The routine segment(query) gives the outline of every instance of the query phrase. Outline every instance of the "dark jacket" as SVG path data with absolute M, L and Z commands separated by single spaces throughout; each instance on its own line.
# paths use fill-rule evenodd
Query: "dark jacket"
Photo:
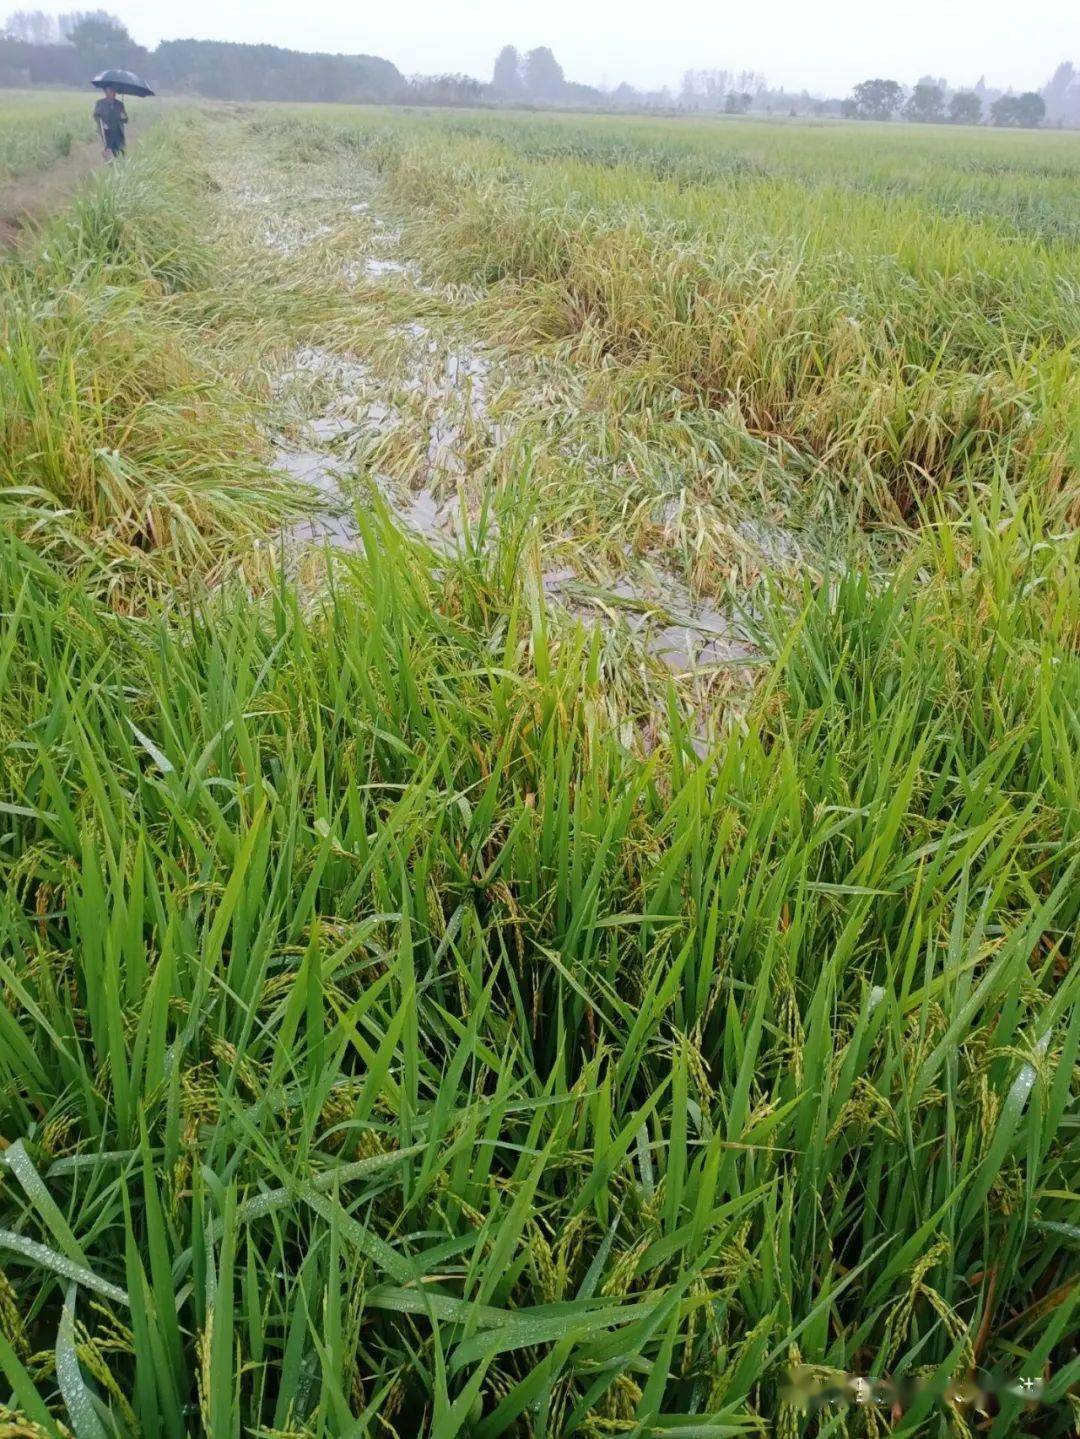
M 93 119 L 98 123 L 106 137 L 123 138 L 124 128 L 128 122 L 127 110 L 119 98 L 113 99 L 102 97 L 94 106 Z

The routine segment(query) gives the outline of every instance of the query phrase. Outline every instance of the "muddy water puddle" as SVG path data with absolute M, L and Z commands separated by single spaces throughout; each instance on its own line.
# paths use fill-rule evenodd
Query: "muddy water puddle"
M 374 256 L 368 256 L 358 259 L 350 259 L 343 264 L 341 274 L 350 286 L 356 286 L 364 283 L 380 281 L 388 277 L 399 277 L 409 282 L 415 287 L 419 287 L 419 269 L 414 262 Z
M 336 548 L 354 549 L 360 547 L 361 538 L 355 515 L 356 500 L 350 497 L 345 487 L 352 466 L 347 458 L 321 447 L 317 448 L 282 440 L 274 445 L 272 466 L 277 472 L 317 491 L 323 501 L 308 518 L 292 529 L 291 538 L 298 542 L 327 542 Z M 430 489 L 424 488 L 409 493 L 403 498 L 389 477 L 372 471 L 369 477 L 378 489 L 397 520 L 405 527 L 445 553 L 450 553 L 455 543 L 452 507 L 438 499 Z M 328 439 L 343 432 L 340 427 L 352 428 L 350 422 L 323 418 L 308 426 L 311 439 Z
M 602 617 L 623 625 L 638 638 L 644 651 L 662 662 L 672 673 L 686 673 L 711 666 L 752 664 L 760 655 L 743 622 L 734 614 L 695 600 L 688 588 L 671 575 L 652 583 L 624 577 L 608 589 L 589 591 L 570 569 L 546 571 L 543 577 L 544 592 L 584 621 L 594 623 Z
M 439 498 L 447 480 L 467 475 L 462 443 L 470 423 L 494 432 L 486 409 L 493 362 L 478 349 L 460 344 L 446 348 L 419 321 L 398 328 L 407 340 L 404 374 L 395 380 L 382 379 L 356 358 L 312 350 L 297 354 L 283 370 L 286 391 L 300 377 L 329 383 L 334 392 L 322 412 L 300 422 L 301 443 L 279 442 L 275 454 L 275 468 L 326 496 L 326 509 L 295 531 L 296 540 L 325 540 L 335 547 L 352 548 L 360 542 L 352 504 L 343 485 L 358 466 L 357 446 L 368 436 L 382 434 L 405 419 L 388 396 L 398 392 L 419 400 L 427 426 L 427 481 L 407 491 L 373 467 L 365 472 L 402 526 L 447 555 L 459 550 L 466 522 L 458 496 Z M 709 668 L 751 666 L 759 654 L 743 625 L 731 614 L 696 600 L 687 587 L 670 574 L 648 581 L 624 577 L 606 590 L 588 586 L 571 567 L 546 571 L 541 580 L 549 601 L 586 623 L 625 626 L 647 654 L 678 675 Z M 487 531 L 488 544 L 497 537 L 494 525 Z
M 644 651 L 677 675 L 712 667 L 751 666 L 760 655 L 745 627 L 733 614 L 695 600 L 688 589 L 669 575 L 654 583 L 623 578 L 607 589 L 589 588 L 571 567 L 546 571 L 541 582 L 547 600 L 588 624 L 604 623 L 627 628 Z M 354 501 L 345 491 L 352 465 L 348 455 L 329 448 L 337 438 L 353 429 L 351 421 L 332 416 L 318 418 L 307 426 L 308 444 L 279 443 L 275 448 L 273 465 L 279 472 L 318 491 L 326 503 L 293 531 L 293 538 L 299 542 L 325 542 L 336 548 L 356 548 L 360 543 Z M 403 493 L 389 477 L 374 470 L 367 473 L 400 524 L 446 556 L 460 551 L 465 523 L 457 497 L 442 499 L 428 485 Z M 496 526 L 488 527 L 487 543 L 496 540 Z
M 308 418 L 308 406 L 304 401 L 309 391 L 323 386 L 333 399 L 346 395 L 360 394 L 372 378 L 372 371 L 366 363 L 355 355 L 338 353 L 319 346 L 303 346 L 295 349 L 270 378 L 271 394 L 286 407 L 295 409 L 299 419 Z
M 340 471 L 323 450 L 291 446 L 282 441 L 274 446 L 272 468 L 298 483 L 318 491 L 325 501 L 310 516 L 293 527 L 289 536 L 298 543 L 327 543 L 336 548 L 355 548 L 359 539 L 355 522 L 340 486 Z
M 278 472 L 319 492 L 323 504 L 291 533 L 295 541 L 352 550 L 361 545 L 351 481 L 360 475 L 379 490 L 399 524 L 447 556 L 460 550 L 467 521 L 463 497 L 445 497 L 448 486 L 468 477 L 473 444 L 501 445 L 506 437 L 491 415 L 493 395 L 506 382 L 505 361 L 458 337 L 437 332 L 418 318 L 393 324 L 386 332 L 401 343 L 387 375 L 356 354 L 341 354 L 312 345 L 299 348 L 285 359 L 270 382 L 288 428 L 274 438 L 273 465 Z M 711 668 L 752 666 L 759 653 L 734 615 L 700 603 L 672 576 L 653 583 L 625 578 L 606 591 L 587 586 L 573 569 L 546 571 L 542 586 L 551 603 L 587 624 L 625 627 L 644 651 L 677 675 Z M 402 252 L 402 229 L 378 213 L 376 182 L 361 181 L 316 197 L 336 207 L 337 224 L 296 213 L 296 193 L 276 197 L 269 188 L 236 195 L 241 205 L 252 211 L 256 231 L 271 252 L 290 260 L 312 245 L 348 235 L 349 217 L 362 218 L 355 248 L 342 262 L 341 277 L 351 286 L 403 285 L 424 293 L 420 265 Z M 419 487 L 406 489 L 363 459 L 365 444 L 387 438 L 397 427 L 427 432 L 420 448 Z M 788 535 L 746 535 L 764 548 L 766 539 L 788 556 Z M 549 407 L 557 397 L 542 393 L 536 403 Z M 496 531 L 490 526 L 486 540 L 494 543 Z M 286 212 L 274 212 L 280 198 Z

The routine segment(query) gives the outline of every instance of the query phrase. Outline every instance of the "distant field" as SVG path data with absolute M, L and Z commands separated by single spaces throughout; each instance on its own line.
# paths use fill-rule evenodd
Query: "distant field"
M 880 127 L 268 106 L 183 106 L 0 267 L 0 1437 L 217 1439 L 740 1439 L 1070 1439 L 1079 1418 L 1080 1026 L 1080 136 Z
M 951 215 L 996 218 L 1017 226 L 1080 235 L 1073 188 L 1080 180 L 1080 133 L 1052 131 L 1015 131 L 941 125 L 872 124 L 835 121 L 618 117 L 483 111 L 417 110 L 331 106 L 281 106 L 275 108 L 325 123 L 336 122 L 406 135 L 420 127 L 430 134 L 475 138 L 504 145 L 524 159 L 576 161 L 604 167 L 625 166 L 686 185 L 741 176 L 780 181 L 806 180 L 817 190 L 832 183 L 853 194 L 920 200 L 942 218 Z
M 0 89 L 0 179 L 43 169 L 69 153 L 75 140 L 92 140 L 94 132 L 90 117 L 94 99 L 94 92 L 10 91 Z

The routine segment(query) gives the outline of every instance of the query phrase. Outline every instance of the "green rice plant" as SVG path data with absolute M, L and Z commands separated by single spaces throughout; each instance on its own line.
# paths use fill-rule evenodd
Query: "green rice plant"
M 70 154 L 74 143 L 91 139 L 94 133 L 90 118 L 92 104 L 85 96 L 45 93 L 0 92 L 0 180 L 43 169 Z
M 292 106 L 266 107 L 252 122 L 260 132 L 280 137 L 293 133 L 299 119 L 306 140 L 326 151 L 328 128 L 336 128 L 349 146 L 379 166 L 392 165 L 405 144 L 422 131 L 434 137 L 487 142 L 528 161 L 574 162 L 627 174 L 636 171 L 689 188 L 740 176 L 836 187 L 841 204 L 845 194 L 918 200 L 929 215 L 981 219 L 1000 231 L 1053 241 L 1078 239 L 1072 194 L 1080 167 L 1075 135 L 1064 132 L 1009 132 L 891 124 L 853 126 L 836 123 L 682 118 L 677 121 L 629 117 L 448 111 L 393 111 L 378 107 Z
M 261 605 L 226 591 L 183 620 L 110 618 L 11 539 L 4 548 L 5 913 L 5 1107 L 4 1266 L 31 1349 L 49 1344 L 66 1293 L 85 1329 L 76 1369 L 97 1413 L 145 1432 L 184 1433 L 190 1404 L 208 1434 L 253 1427 L 345 1434 L 376 1414 L 397 1433 L 578 1433 L 616 1421 L 733 1434 L 776 1416 L 785 1364 L 894 1373 L 1063 1366 L 1076 1295 L 1058 1236 L 1070 1232 L 1075 1165 L 1065 1118 L 1080 1032 L 1070 946 L 1077 917 L 1076 658 L 1060 648 L 1076 621 L 1076 545 L 1044 535 L 1028 507 L 928 537 L 917 559 L 883 588 L 856 574 L 811 588 L 777 665 L 741 731 L 702 763 L 675 708 L 652 755 L 624 736 L 634 703 L 586 630 L 544 609 L 524 530 L 508 505 L 499 547 L 449 562 L 402 538 L 388 515 L 359 515 L 366 553 L 338 560 L 325 598 L 306 610 L 287 584 Z M 10 1348 L 8 1379 L 49 1399 Z
M 1012 361 L 915 377 L 883 348 L 862 353 L 879 387 L 922 397 L 910 429 L 846 377 L 835 329 L 823 441 L 867 458 L 858 475 L 746 420 L 773 385 L 803 402 L 816 372 L 741 270 L 730 279 L 715 365 L 761 363 L 761 388 L 714 394 L 672 384 L 671 360 L 700 357 L 701 286 L 726 283 L 677 209 L 707 162 L 663 129 L 639 176 L 603 148 L 604 129 L 560 121 L 363 115 L 310 149 L 318 185 L 361 157 L 384 168 L 434 262 L 473 283 L 416 300 L 431 327 L 464 313 L 494 334 L 526 318 L 549 336 L 491 403 L 513 444 L 467 434 L 458 542 L 432 549 L 382 502 L 369 450 L 354 459 L 356 548 L 312 557 L 282 533 L 277 566 L 242 564 L 246 546 L 293 516 L 296 500 L 258 466 L 270 402 L 257 374 L 301 339 L 392 366 L 409 298 L 341 284 L 342 227 L 315 254 L 262 255 L 218 201 L 177 129 L 174 191 L 152 155 L 103 181 L 32 256 L 5 270 L 0 390 L 8 518 L 0 542 L 0 1400 L 16 1432 L 83 1435 L 526 1436 L 956 1433 L 1067 1435 L 1076 1359 L 1079 1015 L 1074 947 L 1080 908 L 1080 559 L 1066 451 L 1012 433 L 1016 394 L 1045 420 L 1071 385 L 1048 268 L 1017 272 Z M 720 547 L 766 507 L 829 530 L 812 559 L 736 577 L 760 648 L 756 683 L 692 690 L 647 657 L 628 627 L 549 602 L 545 583 L 553 551 L 600 578 L 668 535 L 716 593 Z M 825 1382 L 854 1374 L 926 1385 L 902 1416 L 799 1410 L 786 1381 L 799 1365 Z M 817 273 L 858 275 L 878 326 L 921 355 L 925 292 L 852 254 Z M 885 453 L 928 459 L 897 535 L 839 544 L 856 519 L 884 510 Z M 445 142 L 474 250 L 456 260 L 435 242 Z M 518 160 L 570 136 L 588 209 Z M 483 187 L 505 216 L 532 209 L 537 233 L 507 225 L 521 273 L 509 278 L 477 212 Z M 400 437 L 377 452 L 405 486 L 423 465 L 424 396 Z M 296 122 L 271 113 L 252 131 L 223 120 L 219 142 L 267 159 Z M 769 293 L 825 321 L 827 297 L 803 298 L 800 263 L 776 251 Z M 976 1421 L 949 1396 L 947 1381 L 979 1373 L 1003 1392 Z M 658 209 L 636 232 L 601 210 L 626 187 Z M 903 166 L 891 139 L 862 168 L 877 186 Z M 974 436 L 945 484 L 940 460 L 960 424 Z M 829 164 L 855 182 L 860 162 L 843 138 Z M 1037 1404 L 1005 1388 L 1023 1375 L 1045 1381 Z M 810 164 L 811 142 L 794 139 L 784 165 Z M 1011 481 L 1015 447 L 1043 467 Z M 530 409 L 521 392 L 556 377 Z

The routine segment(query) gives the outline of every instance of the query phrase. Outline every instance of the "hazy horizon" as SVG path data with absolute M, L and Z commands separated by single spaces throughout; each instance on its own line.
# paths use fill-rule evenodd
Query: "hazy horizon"
M 505 44 L 551 47 L 570 80 L 613 86 L 624 80 L 642 89 L 677 88 L 686 69 L 715 68 L 762 71 L 771 85 L 841 96 L 862 79 L 879 75 L 910 84 L 923 73 L 946 77 L 954 86 L 974 84 L 983 74 L 994 88 L 1040 89 L 1061 60 L 1080 62 L 1080 28 L 1073 0 L 1046 0 L 1032 12 L 998 0 L 944 6 L 921 0 L 884 12 L 869 13 L 853 0 L 823 0 L 811 7 L 780 0 L 767 12 L 757 6 L 722 15 L 702 0 L 672 0 L 661 10 L 635 2 L 550 0 L 544 8 L 518 0 L 472 0 L 449 7 L 426 0 L 403 0 L 389 12 L 364 18 L 338 0 L 314 0 L 299 11 L 286 0 L 242 0 L 224 7 L 212 0 L 186 0 L 182 24 L 175 23 L 176 5 L 158 0 L 100 0 L 119 13 L 136 40 L 151 47 L 163 39 L 193 38 L 275 44 L 294 49 L 379 55 L 394 62 L 403 73 L 463 72 L 488 80 L 496 52 Z

